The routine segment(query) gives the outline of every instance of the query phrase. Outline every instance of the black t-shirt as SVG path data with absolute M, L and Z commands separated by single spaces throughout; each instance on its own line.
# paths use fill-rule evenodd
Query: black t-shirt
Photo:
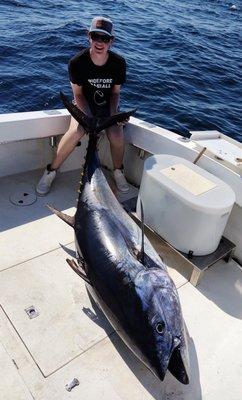
M 111 51 L 108 52 L 109 56 L 107 62 L 102 66 L 97 66 L 92 62 L 88 48 L 83 50 L 71 59 L 69 63 L 69 71 L 70 81 L 75 84 L 82 86 L 83 93 L 88 102 L 91 111 L 96 115 L 105 115 L 109 114 L 111 92 L 114 85 L 120 85 L 124 83 L 126 79 L 126 63 L 123 57 Z

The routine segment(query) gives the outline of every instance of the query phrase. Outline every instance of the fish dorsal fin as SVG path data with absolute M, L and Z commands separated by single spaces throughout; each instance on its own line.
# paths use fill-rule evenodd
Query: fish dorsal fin
M 48 204 L 45 205 L 55 214 L 61 219 L 69 225 L 74 228 L 75 220 L 74 216 L 70 216 L 64 213 L 59 210 Z

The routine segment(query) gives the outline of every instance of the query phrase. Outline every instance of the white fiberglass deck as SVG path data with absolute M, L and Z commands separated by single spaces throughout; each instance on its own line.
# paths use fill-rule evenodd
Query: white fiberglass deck
M 0 280 L 0 400 L 63 400 L 67 399 L 82 400 L 137 400 L 160 399 L 173 400 L 240 400 L 242 396 L 241 376 L 242 370 L 242 270 L 233 260 L 228 264 L 221 261 L 206 272 L 199 286 L 195 289 L 188 281 L 190 273 L 189 266 L 168 251 L 165 245 L 155 240 L 154 245 L 169 265 L 169 271 L 177 286 L 182 306 L 184 318 L 190 335 L 189 348 L 191 363 L 191 383 L 187 387 L 180 384 L 168 373 L 163 385 L 138 361 L 117 336 L 104 317 L 100 316 L 88 296 L 83 281 L 68 266 L 65 259 L 74 257 L 73 230 L 52 214 L 44 205 L 48 202 L 73 215 L 75 210 L 79 171 L 73 171 L 60 174 L 56 181 L 50 194 L 43 198 L 38 197 L 36 202 L 28 206 L 16 206 L 9 201 L 9 197 L 16 191 L 20 183 L 34 186 L 43 171 L 34 171 L 0 179 L 0 251 L 1 255 Z M 30 319 L 24 310 L 33 305 L 39 313 L 38 317 Z M 64 386 L 76 377 L 80 383 L 70 393 Z

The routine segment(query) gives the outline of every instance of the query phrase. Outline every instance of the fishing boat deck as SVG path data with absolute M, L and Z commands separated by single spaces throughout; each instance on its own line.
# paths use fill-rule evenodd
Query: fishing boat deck
M 35 198 L 34 187 L 43 170 L 33 171 L 0 178 L 0 225 L 1 229 L 0 238 L 1 255 L 0 278 L 0 400 L 63 400 L 67 399 L 134 400 L 162 399 L 173 400 L 238 400 L 242 398 L 241 376 L 242 370 L 242 301 L 242 270 L 233 259 L 228 263 L 220 261 L 211 269 L 207 270 L 199 286 L 195 288 L 189 282 L 191 271 L 189 264 L 150 231 L 146 232 L 154 246 L 167 264 L 169 272 L 175 283 L 179 293 L 184 317 L 189 333 L 189 349 L 191 366 L 190 383 L 187 387 L 178 382 L 168 373 L 163 385 L 146 369 L 125 346 L 89 298 L 84 283 L 67 265 L 65 259 L 75 257 L 73 237 L 73 230 L 54 215 L 44 206 L 47 202 L 70 214 L 74 214 L 77 195 L 76 190 L 79 178 L 79 170 L 62 173 L 57 177 L 49 196 Z M 75 377 L 80 384 L 67 392 L 66 387 Z M 138 191 L 133 187 L 128 196 L 133 197 Z M 30 318 L 27 314 L 30 307 Z

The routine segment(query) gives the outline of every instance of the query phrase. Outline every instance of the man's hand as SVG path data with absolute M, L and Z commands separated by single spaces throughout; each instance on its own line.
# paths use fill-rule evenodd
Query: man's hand
M 90 109 L 89 105 L 83 93 L 82 87 L 76 84 L 74 84 L 71 82 L 70 81 L 72 89 L 76 106 L 85 114 L 89 117 L 92 117 L 92 113 Z

